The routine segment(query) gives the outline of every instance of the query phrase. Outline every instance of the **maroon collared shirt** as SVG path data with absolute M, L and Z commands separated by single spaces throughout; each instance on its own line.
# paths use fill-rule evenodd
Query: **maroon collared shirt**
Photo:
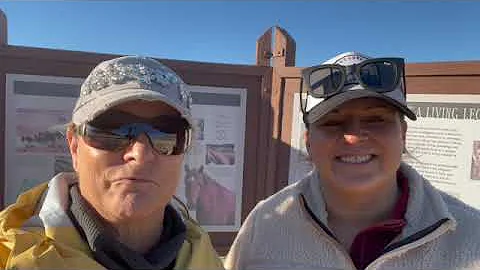
M 385 248 L 395 237 L 399 235 L 406 223 L 404 216 L 407 209 L 407 205 L 409 197 L 409 192 L 408 179 L 399 173 L 397 175 L 397 183 L 401 191 L 401 194 L 397 201 L 390 218 L 387 220 L 374 225 L 363 230 L 355 237 L 350 249 L 350 255 L 357 269 L 363 270 L 372 262 L 382 254 Z

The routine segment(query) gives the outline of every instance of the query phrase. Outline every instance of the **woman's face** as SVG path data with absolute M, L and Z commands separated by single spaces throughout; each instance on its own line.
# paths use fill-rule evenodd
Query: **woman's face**
M 179 183 L 183 159 L 183 155 L 162 155 L 155 152 L 149 139 L 144 133 L 138 137 L 125 149 L 117 151 L 110 151 L 95 148 L 86 143 L 85 139 L 70 132 L 68 138 L 74 166 L 79 176 L 79 187 L 82 195 L 96 210 L 102 217 L 113 224 L 128 224 L 142 222 L 162 212 L 175 193 Z M 150 119 L 162 116 L 177 116 L 178 112 L 169 106 L 161 102 L 144 102 L 136 100 L 119 105 L 114 109 L 128 114 L 138 119 L 138 123 L 149 123 Z M 128 124 L 130 120 L 124 118 L 120 115 L 115 115 L 114 110 L 110 119 L 116 121 L 105 123 L 107 127 L 114 122 L 118 124 Z
M 380 99 L 372 98 L 363 98 L 347 102 L 338 108 L 332 111 L 311 125 L 306 134 L 307 148 L 314 164 L 319 172 L 323 185 L 337 190 L 356 191 L 369 190 L 396 181 L 396 172 L 400 164 L 405 143 L 406 125 L 398 111 Z

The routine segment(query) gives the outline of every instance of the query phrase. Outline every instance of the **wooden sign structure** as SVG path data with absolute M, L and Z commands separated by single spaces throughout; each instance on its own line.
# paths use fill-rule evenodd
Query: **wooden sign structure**
M 267 168 L 262 165 L 267 163 L 270 138 L 271 107 L 270 103 L 272 67 L 205 63 L 164 59 L 158 59 L 176 72 L 190 85 L 200 89 L 209 89 L 221 95 L 225 93 L 234 93 L 236 88 L 246 92 L 245 99 L 245 128 L 242 140 L 242 148 L 243 154 L 241 178 L 240 217 L 242 221 L 256 203 L 269 194 L 262 185 Z M 6 22 L 3 12 L 0 17 L 1 22 L 0 45 L 0 103 L 2 108 L 0 118 L 1 130 L 0 149 L 14 149 L 10 152 L 2 151 L 0 155 L 0 169 L 3 173 L 0 182 L 1 205 L 5 206 L 5 196 L 6 188 L 13 179 L 6 179 L 6 169 L 14 170 L 14 168 L 6 168 L 6 164 L 14 164 L 15 158 L 19 157 L 23 158 L 37 147 L 30 144 L 30 150 L 20 147 L 15 148 L 15 141 L 10 145 L 6 145 L 6 140 L 10 140 L 11 134 L 15 135 L 15 130 L 21 125 L 15 121 L 29 112 L 22 108 L 12 108 L 14 102 L 6 99 L 17 93 L 43 91 L 45 84 L 69 91 L 72 85 L 63 82 L 83 80 L 94 66 L 102 61 L 120 56 L 110 54 L 57 50 L 7 45 Z M 225 254 L 234 238 L 236 231 L 210 231 L 214 245 L 220 254 Z M 46 93 L 34 93 L 27 98 L 37 98 L 37 103 L 43 102 L 41 95 Z M 230 128 L 234 129 L 243 123 L 231 123 Z M 53 112 L 65 104 L 56 103 L 60 106 L 52 106 Z M 39 153 L 32 153 L 29 158 L 35 163 L 34 155 Z M 43 162 L 44 158 L 38 156 L 37 163 Z M 59 92 L 55 94 L 69 96 Z M 7 131 L 6 124 L 11 124 Z M 24 179 L 28 185 L 29 179 Z M 16 95 L 18 101 L 20 95 Z
M 258 38 L 256 50 L 256 65 L 217 64 L 165 59 L 158 59 L 178 73 L 191 86 L 211 88 L 221 94 L 240 89 L 246 92 L 245 109 L 245 125 L 243 147 L 243 172 L 241 176 L 241 220 L 242 222 L 256 203 L 286 186 L 290 181 L 289 176 L 295 164 L 291 164 L 292 140 L 299 135 L 292 133 L 299 120 L 299 111 L 295 107 L 295 100 L 298 96 L 302 68 L 295 66 L 296 43 L 287 31 L 278 26 L 269 29 Z M 113 58 L 119 55 L 34 48 L 8 45 L 7 32 L 7 23 L 5 15 L 0 10 L 0 103 L 2 107 L 0 118 L 0 126 L 3 131 L 0 142 L 0 149 L 10 149 L 6 142 L 11 134 L 15 134 L 15 120 L 11 120 L 12 111 L 10 102 L 12 78 L 52 78 L 60 80 L 81 81 L 95 65 L 104 60 Z M 445 95 L 476 95 L 480 94 L 480 61 L 407 64 L 406 69 L 407 87 L 410 94 L 426 95 L 430 94 Z M 211 230 L 211 235 L 215 247 L 220 254 L 226 254 L 237 231 L 219 231 Z M 2 151 L 0 155 L 0 170 L 3 176 L 0 181 L 0 192 L 2 206 L 5 202 L 4 194 L 9 180 L 6 176 L 6 164 L 10 164 L 18 153 Z M 20 91 L 43 91 L 41 86 L 21 90 L 21 86 L 27 84 L 18 84 Z M 26 113 L 22 110 L 18 115 Z

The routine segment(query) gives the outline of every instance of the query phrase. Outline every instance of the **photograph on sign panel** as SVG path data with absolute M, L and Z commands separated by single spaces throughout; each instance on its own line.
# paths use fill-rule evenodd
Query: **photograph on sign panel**
M 206 147 L 206 164 L 227 165 L 232 165 L 235 163 L 235 159 L 234 146 L 233 144 L 207 144 Z
M 60 154 L 64 153 L 68 153 L 65 137 L 59 132 L 50 130 L 51 127 L 57 125 L 66 123 L 70 112 L 65 111 L 42 109 L 20 108 L 16 108 L 16 153 L 56 153 Z
M 474 180 L 480 180 L 480 140 L 475 140 L 474 142 L 473 140 L 472 153 L 471 172 L 471 179 Z

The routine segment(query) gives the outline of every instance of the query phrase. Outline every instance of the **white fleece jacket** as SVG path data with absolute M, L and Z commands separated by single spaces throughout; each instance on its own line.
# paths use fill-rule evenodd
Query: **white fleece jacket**
M 244 222 L 225 260 L 225 269 L 327 269 L 352 270 L 356 269 L 347 251 L 330 235 L 327 225 L 327 214 L 321 192 L 320 181 L 317 173 L 312 173 L 304 179 L 283 189 L 277 193 L 258 203 Z M 371 263 L 365 270 L 415 270 L 480 269 L 480 212 L 447 194 L 436 189 L 410 166 L 402 163 L 399 169 L 409 181 L 409 200 L 405 217 L 408 222 L 401 234 L 386 247 L 384 254 Z

